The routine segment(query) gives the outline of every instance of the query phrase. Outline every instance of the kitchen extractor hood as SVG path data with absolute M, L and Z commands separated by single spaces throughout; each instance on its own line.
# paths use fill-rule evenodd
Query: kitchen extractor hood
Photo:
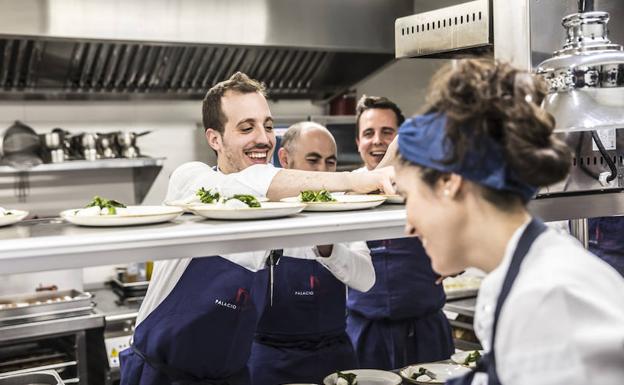
M 393 60 L 393 20 L 413 12 L 412 0 L 326 0 L 304 1 L 276 0 L 120 0 L 110 1 L 88 0 L 23 0 L 19 2 L 5 0 L 0 3 L 0 99 L 74 99 L 201 98 L 211 85 L 228 77 L 235 71 L 242 71 L 266 83 L 270 98 L 299 98 L 323 100 L 340 93 Z

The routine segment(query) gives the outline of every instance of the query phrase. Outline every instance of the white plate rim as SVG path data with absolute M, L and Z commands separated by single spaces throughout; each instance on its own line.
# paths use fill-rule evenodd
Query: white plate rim
M 10 215 L 4 215 L 0 217 L 0 226 L 7 226 L 20 222 L 24 219 L 29 215 L 29 212 L 24 210 L 12 209 L 4 209 L 13 213 Z
M 455 367 L 461 371 L 465 371 L 467 374 L 471 369 L 464 365 L 461 365 L 454 362 L 450 363 L 436 362 L 431 362 L 429 363 L 425 363 L 409 365 L 400 369 L 399 373 L 401 377 L 410 382 L 416 384 L 444 384 L 447 380 L 434 380 L 426 382 L 420 382 L 413 379 L 409 376 L 407 370 L 412 367 L 427 367 L 432 365 L 437 366 L 450 366 Z M 463 376 L 463 373 L 458 374 Z
M 220 206 L 210 207 L 210 205 L 203 205 L 200 207 L 196 207 L 189 208 L 194 214 L 208 219 L 223 220 L 252 220 L 271 219 L 290 216 L 298 214 L 306 208 L 305 204 L 299 203 L 275 202 L 264 202 L 264 204 L 269 204 L 274 207 L 257 207 L 235 208 Z
M 305 208 L 306 204 L 298 202 L 261 202 L 261 207 L 229 207 L 221 205 L 213 204 L 196 204 L 188 206 L 188 209 L 195 210 L 204 210 L 219 211 L 223 212 L 228 211 L 254 211 L 270 210 L 282 208 L 290 208 L 301 207 Z M 282 207 L 270 207 L 262 206 L 262 204 L 277 204 Z
M 454 363 L 467 367 L 471 367 L 468 365 L 466 365 L 462 362 L 464 362 L 467 355 L 475 351 L 478 351 L 481 355 L 482 357 L 485 353 L 484 350 L 469 350 L 465 351 L 461 351 L 453 354 L 450 358 Z M 458 357 L 463 357 L 463 359 L 462 359 Z M 461 359 L 461 362 L 457 361 Z
M 190 206 L 201 205 L 209 205 L 211 204 L 200 203 L 202 202 L 193 201 L 188 203 L 184 203 L 183 200 L 179 199 L 177 200 L 173 200 L 165 201 L 164 200 L 163 205 L 171 207 L 176 207 L 189 208 Z M 264 203 L 269 202 L 269 198 L 263 197 L 254 196 L 260 203 Z
M 354 369 L 350 370 L 341 370 L 341 372 L 346 373 L 354 373 L 359 376 L 363 376 L 367 373 L 372 374 L 372 372 L 376 372 L 385 376 L 390 376 L 391 378 L 385 378 L 391 381 L 398 381 L 392 385 L 399 385 L 403 382 L 401 376 L 395 373 L 388 371 L 376 369 Z M 328 375 L 323 379 L 323 384 L 328 385 L 335 385 L 335 379 L 333 378 L 337 373 L 332 373 Z M 374 379 L 380 379 L 378 377 Z
M 151 208 L 155 207 L 167 209 L 172 210 L 158 213 L 134 214 L 124 214 L 120 215 L 116 214 L 110 215 L 102 215 L 84 216 L 84 218 L 105 218 L 110 219 L 133 218 L 145 218 L 155 216 L 172 215 L 176 214 L 181 214 L 185 211 L 181 208 L 176 206 L 154 205 L 147 205 L 145 206 L 136 205 L 132 206 L 127 206 L 128 208 L 132 207 Z M 84 208 L 78 209 L 70 209 L 64 210 L 59 214 L 62 218 L 71 217 L 78 217 L 75 212 Z
M 298 196 L 283 198 L 279 200 L 282 202 L 294 203 L 295 202 L 302 203 L 309 206 L 328 205 L 347 205 L 368 203 L 379 202 L 383 202 L 387 199 L 384 195 L 350 194 L 348 195 L 337 195 L 332 197 L 337 198 L 343 197 L 347 196 L 367 198 L 359 201 L 347 202 L 343 201 L 315 202 L 304 202 L 300 201 Z

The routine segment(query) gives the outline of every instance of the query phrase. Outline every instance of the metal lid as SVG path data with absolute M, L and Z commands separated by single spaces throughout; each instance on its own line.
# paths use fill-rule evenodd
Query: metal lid
M 543 107 L 556 118 L 556 131 L 580 131 L 624 127 L 624 115 L 621 111 L 624 107 L 624 48 L 620 45 L 611 42 L 608 37 L 608 28 L 609 14 L 605 12 L 582 12 L 563 17 L 562 24 L 566 30 L 566 41 L 562 49 L 555 52 L 553 57 L 543 62 L 538 67 L 536 72 L 548 82 L 550 94 L 543 101 Z
M 613 43 L 609 40 L 607 24 L 609 20 L 609 14 L 605 12 L 589 12 L 569 15 L 563 18 L 562 24 L 566 30 L 567 39 L 562 49 L 555 52 L 553 58 L 544 61 L 537 67 L 537 73 L 543 76 L 547 81 L 552 92 L 563 92 L 586 87 L 619 87 L 624 86 L 624 49 L 621 45 Z

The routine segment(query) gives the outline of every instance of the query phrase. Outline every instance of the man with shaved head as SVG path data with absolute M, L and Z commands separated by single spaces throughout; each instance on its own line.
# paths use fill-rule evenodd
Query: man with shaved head
M 314 122 L 302 122 L 292 125 L 284 135 L 282 139 L 282 146 L 278 153 L 280 164 L 285 168 L 313 171 L 335 171 L 337 164 L 337 148 L 335 140 L 332 134 L 323 126 Z
M 354 350 L 346 333 L 346 286 L 366 291 L 374 284 L 375 279 L 373 267 L 365 242 L 299 248 L 298 255 L 282 256 L 275 267 L 273 302 L 266 305 L 258 325 L 249 363 L 253 385 L 295 383 L 321 383 L 324 377 L 336 371 L 357 368 L 357 362 Z M 312 122 L 300 122 L 291 126 L 282 138 L 282 146 L 277 154 L 283 168 L 310 171 L 334 172 L 337 166 L 336 143 L 330 132 L 322 125 Z M 301 259 L 309 254 L 315 258 Z

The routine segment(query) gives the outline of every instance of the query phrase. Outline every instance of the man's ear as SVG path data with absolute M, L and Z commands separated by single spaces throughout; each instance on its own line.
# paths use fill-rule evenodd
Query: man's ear
M 209 146 L 216 152 L 218 152 L 222 147 L 222 138 L 221 133 L 214 129 L 210 128 L 207 128 L 205 134 L 206 138 Z
M 278 156 L 280 164 L 282 168 L 288 168 L 289 161 L 288 158 L 288 153 L 286 149 L 282 147 L 278 150 Z

